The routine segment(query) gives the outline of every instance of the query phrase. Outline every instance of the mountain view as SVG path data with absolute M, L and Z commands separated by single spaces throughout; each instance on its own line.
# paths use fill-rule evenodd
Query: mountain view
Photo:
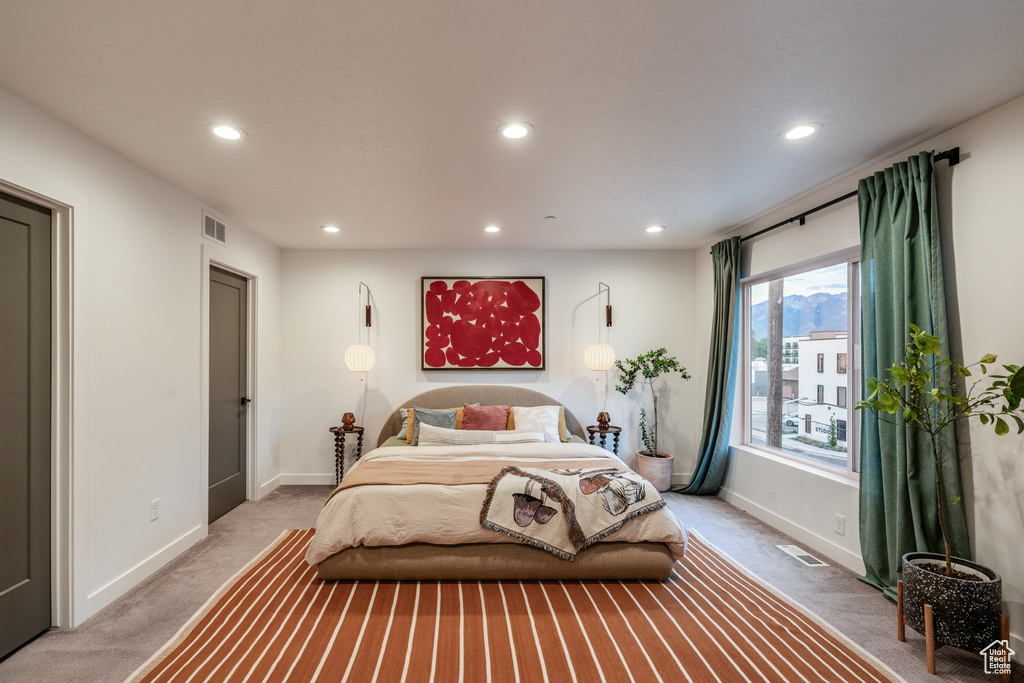
M 800 295 L 789 295 L 783 297 L 783 337 L 806 335 L 814 331 L 847 330 L 847 292 L 837 294 L 819 293 L 808 296 Z M 751 328 L 755 339 L 767 338 L 769 303 L 765 301 L 751 307 Z

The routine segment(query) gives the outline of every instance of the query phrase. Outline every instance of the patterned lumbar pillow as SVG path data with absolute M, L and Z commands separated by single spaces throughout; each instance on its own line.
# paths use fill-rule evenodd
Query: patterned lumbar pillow
M 479 430 L 460 430 L 437 427 L 427 423 L 420 423 L 417 443 L 419 447 L 434 446 L 449 446 L 491 444 L 495 442 L 494 432 Z
M 490 444 L 544 443 L 544 435 L 540 432 L 533 432 L 482 430 L 458 430 L 435 427 L 426 423 L 421 423 L 419 428 L 418 447 L 433 446 L 456 446 Z

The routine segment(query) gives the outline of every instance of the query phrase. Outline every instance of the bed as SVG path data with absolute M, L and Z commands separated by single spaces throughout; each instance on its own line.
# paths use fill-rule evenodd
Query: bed
M 322 578 L 332 580 L 582 580 L 632 579 L 665 580 L 685 550 L 686 534 L 681 522 L 666 507 L 641 514 L 575 555 L 573 562 L 483 526 L 481 511 L 490 481 L 507 466 L 593 471 L 597 468 L 628 470 L 623 462 L 611 453 L 585 442 L 581 425 L 568 409 L 544 394 L 520 387 L 473 385 L 430 390 L 405 402 L 384 422 L 375 447 L 356 462 L 322 509 L 306 558 Z M 496 443 L 464 445 L 419 445 L 410 447 L 396 436 L 404 424 L 411 424 L 407 410 L 413 406 L 430 409 L 448 409 L 464 405 L 559 406 L 564 425 L 557 443 Z M 512 438 L 523 429 L 501 435 Z

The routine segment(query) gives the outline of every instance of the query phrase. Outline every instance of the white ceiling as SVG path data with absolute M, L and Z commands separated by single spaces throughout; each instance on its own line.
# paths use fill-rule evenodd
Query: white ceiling
M 1019 0 L 867 0 L 855 2 L 717 0 L 562 1 L 410 0 L 273 2 L 245 0 L 22 0 L 6 4 L 0 15 L 0 84 L 205 203 L 229 221 L 244 224 L 283 248 L 547 247 L 552 248 L 692 248 L 842 175 L 1024 94 L 1024 4 Z M 804 120 L 824 124 L 818 135 L 795 143 L 781 139 L 779 131 Z M 232 144 L 212 137 L 206 126 L 227 121 L 249 132 L 247 141 Z M 536 134 L 516 142 L 495 132 L 506 121 L 530 121 Z M 326 235 L 318 227 L 334 222 L 342 227 L 341 235 Z M 660 235 L 643 232 L 650 223 L 668 226 Z M 491 222 L 503 228 L 493 236 L 480 229 Z

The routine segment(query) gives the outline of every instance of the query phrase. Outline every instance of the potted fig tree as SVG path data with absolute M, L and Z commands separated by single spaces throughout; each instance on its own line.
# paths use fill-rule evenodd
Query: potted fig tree
M 957 421 L 975 418 L 1001 436 L 1009 433 L 1014 425 L 1017 434 L 1024 433 L 1024 372 L 1019 365 L 996 365 L 996 355 L 987 354 L 971 365 L 961 366 L 942 356 L 940 340 L 910 323 L 911 334 L 904 358 L 886 371 L 884 378 L 870 378 L 865 381 L 869 395 L 856 405 L 858 410 L 869 410 L 884 421 L 910 425 L 928 436 L 935 467 L 937 500 L 936 513 L 945 546 L 945 554 L 920 552 L 908 553 L 902 559 L 903 586 L 902 611 L 907 623 L 920 633 L 926 633 L 924 605 L 932 605 L 934 636 L 938 642 L 977 652 L 999 637 L 1001 609 L 1001 580 L 996 572 L 979 564 L 954 557 L 946 520 L 947 506 L 958 504 L 960 499 L 943 500 L 943 459 L 956 455 L 939 450 L 938 435 Z M 942 365 L 949 366 L 949 384 L 944 387 L 936 382 L 936 369 Z M 982 376 L 970 381 L 976 371 Z
M 636 461 L 636 469 L 639 474 L 651 482 L 658 491 L 666 491 L 670 488 L 673 463 L 673 456 L 660 451 L 658 447 L 658 401 L 656 381 L 663 375 L 677 373 L 686 381 L 691 378 L 685 367 L 681 366 L 675 357 L 668 356 L 665 347 L 641 355 L 636 358 L 616 361 L 615 365 L 619 373 L 619 384 L 614 388 L 624 395 L 641 381 L 649 386 L 653 401 L 653 419 L 649 424 L 645 408 L 640 409 L 639 430 L 643 449 L 637 452 Z

